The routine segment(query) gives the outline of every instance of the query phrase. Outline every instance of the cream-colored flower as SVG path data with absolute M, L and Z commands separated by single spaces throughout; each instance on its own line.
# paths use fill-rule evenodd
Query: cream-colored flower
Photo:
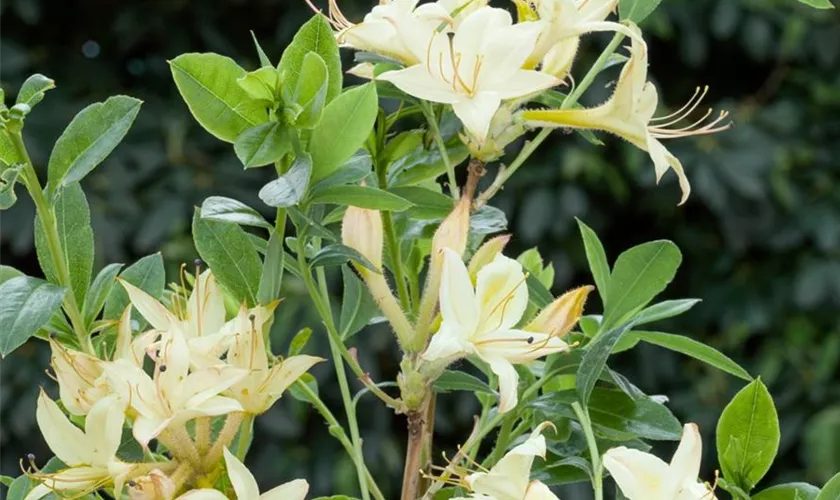
M 653 118 L 658 102 L 658 95 L 655 86 L 647 80 L 647 49 L 643 43 L 633 37 L 629 59 L 622 71 L 612 97 L 603 105 L 589 109 L 565 109 L 525 111 L 523 117 L 535 126 L 581 128 L 603 130 L 617 135 L 650 154 L 653 161 L 658 182 L 668 169 L 674 170 L 678 177 L 682 192 L 681 204 L 686 201 L 690 193 L 690 186 L 680 161 L 664 147 L 660 140 L 714 133 L 728 128 L 730 124 L 718 125 L 729 115 L 722 111 L 718 118 L 704 125 L 705 119 L 713 113 L 711 109 L 698 121 L 688 126 L 679 128 L 669 128 L 689 116 L 698 106 L 705 94 L 698 91 L 686 105 L 675 113 L 659 118 Z M 632 26 L 633 30 L 638 32 L 638 27 Z
M 638 450 L 619 447 L 608 450 L 603 458 L 603 463 L 618 485 L 627 500 L 716 500 L 714 493 L 707 485 L 698 481 L 702 454 L 702 443 L 697 424 L 689 423 L 684 426 L 682 438 L 678 448 L 669 465 L 655 456 Z
M 545 438 L 541 435 L 541 431 L 550 424 L 544 423 L 534 430 L 527 440 L 510 451 L 493 467 L 489 471 L 473 473 L 464 478 L 471 491 L 475 493 L 472 497 L 452 500 L 559 500 L 557 496 L 553 494 L 545 484 L 537 480 L 530 481 L 530 475 L 534 457 L 538 456 L 544 459 L 546 450 Z
M 170 500 L 174 497 L 176 486 L 174 482 L 160 470 L 156 469 L 144 476 L 134 478 L 128 485 L 128 494 L 130 500 Z
M 315 364 L 324 359 L 306 355 L 291 356 L 269 367 L 269 357 L 261 329 L 255 328 L 253 322 L 256 319 L 249 315 L 248 309 L 242 306 L 236 320 L 239 324 L 238 330 L 228 354 L 227 360 L 230 365 L 247 370 L 247 375 L 229 389 L 231 396 L 240 402 L 245 412 L 256 414 L 264 413 L 281 397 L 282 393 Z
M 348 206 L 343 218 L 341 230 L 343 244 L 355 250 L 369 261 L 376 269 L 381 271 L 382 267 L 383 239 L 383 226 L 380 212 L 376 210 L 366 209 L 353 206 Z M 364 268 L 357 267 L 364 275 Z
M 130 476 L 136 465 L 125 463 L 115 457 L 120 444 L 124 419 L 124 407 L 116 397 L 112 396 L 102 398 L 93 405 L 86 418 L 84 431 L 75 426 L 63 413 L 56 403 L 42 390 L 37 403 L 36 418 L 40 430 L 46 442 L 55 455 L 69 467 L 54 473 L 37 473 L 32 476 L 42 482 L 28 493 L 24 500 L 38 500 L 53 491 L 78 494 L 94 491 L 112 483 L 116 492 L 121 492 L 124 481 Z
M 154 373 L 151 377 L 139 367 L 124 360 L 118 360 L 105 365 L 105 375 L 111 387 L 137 414 L 133 426 L 134 437 L 144 447 L 168 427 L 180 425 L 191 419 L 202 416 L 214 416 L 242 410 L 241 404 L 234 399 L 218 395 L 244 378 L 248 371 L 225 365 L 218 365 L 189 372 L 190 354 L 185 337 L 176 330 L 171 330 L 164 341 L 159 342 Z
M 526 363 L 543 356 L 568 349 L 568 345 L 559 338 L 546 333 L 521 330 L 515 328 L 520 321 L 528 303 L 528 292 L 522 267 L 519 263 L 500 254 L 478 272 L 474 288 L 467 269 L 458 254 L 448 249 L 444 249 L 444 260 L 440 291 L 441 326 L 422 355 L 424 360 L 449 362 L 469 354 L 475 354 L 489 364 L 494 373 L 498 376 L 501 396 L 499 410 L 504 413 L 514 408 L 517 402 L 518 375 L 512 363 Z
M 454 30 L 433 31 L 425 44 L 420 45 L 415 41 L 412 46 L 422 51 L 420 62 L 402 70 L 384 72 L 379 79 L 391 82 L 403 91 L 420 99 L 452 105 L 454 111 L 474 140 L 482 142 L 486 139 L 492 119 L 503 100 L 518 98 L 544 90 L 560 83 L 555 77 L 541 72 L 521 69 L 534 47 L 542 28 L 540 22 L 513 23 L 510 15 L 506 10 L 484 6 L 469 14 Z

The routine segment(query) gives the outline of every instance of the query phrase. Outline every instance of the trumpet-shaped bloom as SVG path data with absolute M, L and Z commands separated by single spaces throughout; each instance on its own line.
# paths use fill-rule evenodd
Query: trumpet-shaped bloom
M 110 483 L 114 484 L 115 491 L 120 492 L 124 483 L 136 466 L 125 463 L 115 457 L 120 444 L 124 419 L 124 406 L 113 396 L 103 398 L 93 405 L 86 418 L 84 432 L 70 422 L 55 402 L 48 397 L 42 390 L 37 403 L 36 419 L 42 434 L 53 453 L 70 467 L 55 473 L 38 473 L 33 476 L 42 483 L 29 492 L 24 500 L 38 500 L 53 491 L 70 492 L 89 492 L 100 488 Z
M 533 461 L 536 456 L 545 458 L 546 446 L 545 439 L 541 434 L 542 429 L 549 424 L 545 423 L 534 430 L 527 440 L 510 451 L 493 467 L 489 471 L 470 474 L 465 480 L 471 491 L 475 493 L 469 500 L 558 500 L 557 496 L 553 494 L 545 484 L 537 480 L 530 481 L 530 474 Z M 463 498 L 453 500 L 467 500 Z
M 190 359 L 188 346 L 183 336 L 176 329 L 160 344 L 153 376 L 149 375 L 137 366 L 124 360 L 118 360 L 105 365 L 105 374 L 112 388 L 137 414 L 133 426 L 133 436 L 144 447 L 169 426 L 176 426 L 196 417 L 221 415 L 236 411 L 242 411 L 242 407 L 237 400 L 218 395 L 244 378 L 248 372 L 238 368 L 222 365 L 199 369 L 189 373 Z
M 705 120 L 712 112 L 711 108 L 699 121 L 682 128 L 668 128 L 689 116 L 700 103 L 705 94 L 698 91 L 686 105 L 675 113 L 659 118 L 653 118 L 658 102 L 657 89 L 647 79 L 647 49 L 643 42 L 634 37 L 630 51 L 630 58 L 623 68 L 613 95 L 606 103 L 592 109 L 567 109 L 526 111 L 523 116 L 533 125 L 540 126 L 579 128 L 603 130 L 615 134 L 649 153 L 654 163 L 657 183 L 669 168 L 677 174 L 682 192 L 681 204 L 686 201 L 690 193 L 690 185 L 680 161 L 664 147 L 659 140 L 714 133 L 728 128 L 729 124 L 717 125 L 728 116 L 726 112 L 721 112 L 718 118 L 704 125 Z M 638 27 L 632 29 L 638 33 Z
M 544 90 L 560 83 L 555 77 L 541 72 L 521 69 L 534 47 L 542 28 L 540 22 L 513 23 L 510 15 L 506 10 L 484 6 L 469 14 L 454 30 L 433 30 L 426 41 L 418 36 L 411 45 L 422 52 L 419 63 L 401 70 L 385 72 L 378 78 L 391 82 L 403 91 L 421 99 L 451 105 L 467 131 L 478 143 L 486 140 L 492 119 L 504 99 L 518 98 Z
M 706 484 L 698 482 L 702 452 L 701 438 L 696 424 L 690 423 L 684 426 L 682 438 L 678 448 L 669 465 L 655 456 L 638 450 L 619 447 L 608 450 L 604 456 L 603 463 L 618 485 L 627 500 L 716 500 L 715 495 Z
M 262 494 L 259 493 L 258 486 L 253 476 L 244 464 L 225 448 L 224 454 L 227 472 L 238 500 L 303 500 L 308 492 L 309 486 L 306 480 L 298 479 L 285 483 Z M 203 489 L 190 491 L 180 496 L 177 500 L 228 500 L 227 496 L 216 490 Z
M 269 359 L 261 329 L 256 326 L 256 318 L 249 315 L 249 311 L 243 305 L 237 318 L 240 325 L 238 329 L 241 333 L 236 335 L 227 357 L 229 365 L 247 370 L 247 375 L 230 388 L 230 393 L 242 406 L 246 413 L 260 414 L 266 411 L 281 397 L 282 393 L 313 365 L 324 359 L 306 355 L 291 356 L 269 367 Z
M 422 357 L 428 361 L 451 361 L 466 355 L 475 354 L 489 364 L 493 372 L 498 376 L 501 396 L 499 411 L 506 412 L 515 407 L 517 400 L 518 375 L 512 363 L 525 363 L 546 355 L 568 349 L 568 345 L 559 338 L 542 332 L 519 330 L 515 328 L 522 318 L 528 303 L 528 292 L 521 264 L 500 254 L 478 272 L 474 288 L 468 270 L 457 253 L 447 248 L 443 250 L 444 259 L 440 290 L 441 325 Z

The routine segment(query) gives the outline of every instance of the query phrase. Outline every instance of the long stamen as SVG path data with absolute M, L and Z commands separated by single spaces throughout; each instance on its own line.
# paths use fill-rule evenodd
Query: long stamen
M 682 116 L 687 108 L 694 103 L 694 101 L 700 94 L 700 100 L 699 98 L 698 103 L 704 98 L 709 88 L 707 85 L 702 91 L 702 96 L 701 93 L 701 87 L 697 86 L 695 92 L 692 96 L 681 108 L 674 112 L 670 114 L 665 116 L 652 118 L 650 122 L 656 122 L 666 120 L 673 118 L 677 116 Z
M 702 101 L 706 94 L 708 86 L 704 91 L 695 101 L 688 109 L 674 117 L 669 121 L 665 123 L 655 125 L 662 128 L 670 126 L 675 124 L 685 119 L 693 113 Z M 681 109 L 684 109 L 689 105 L 687 104 Z
M 525 283 L 530 273 L 526 273 L 522 279 L 493 307 L 484 319 L 491 317 L 497 312 L 499 308 L 502 308 L 499 320 L 500 323 L 504 315 L 505 309 L 513 298 L 513 295 L 517 289 Z M 476 328 L 479 330 L 483 330 L 483 322 Z M 494 329 L 498 329 L 501 325 L 499 322 Z
M 690 99 L 679 110 L 666 116 L 653 119 L 648 129 L 652 137 L 662 139 L 669 139 L 710 134 L 722 131 L 731 127 L 732 123 L 719 124 L 729 116 L 728 111 L 721 111 L 717 118 L 708 123 L 702 124 L 715 112 L 711 108 L 699 119 L 689 125 L 677 128 L 668 128 L 688 118 L 697 108 L 707 94 L 709 87 L 705 86 L 702 90 L 698 87 Z
M 717 126 L 722 121 L 726 119 L 729 115 L 728 111 L 723 110 L 716 119 L 702 127 L 696 128 L 703 120 L 696 122 L 690 126 L 679 129 L 662 129 L 655 127 L 650 128 L 650 132 L 654 137 L 664 139 L 703 135 L 707 135 L 729 129 L 732 125 L 731 122 L 724 125 Z M 711 114 L 709 112 L 706 117 Z

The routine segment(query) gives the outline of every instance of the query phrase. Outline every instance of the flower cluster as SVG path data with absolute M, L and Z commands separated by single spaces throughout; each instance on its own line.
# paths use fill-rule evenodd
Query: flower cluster
M 52 339 L 52 363 L 63 407 L 74 417 L 86 417 L 84 432 L 68 419 L 57 404 L 42 391 L 38 402 L 37 421 L 49 447 L 67 467 L 56 472 L 32 471 L 30 475 L 42 483 L 28 494 L 25 500 L 37 500 L 51 491 L 76 494 L 111 487 L 117 499 L 127 483 L 131 499 L 168 500 L 202 474 L 215 474 L 224 453 L 228 474 L 240 498 L 257 498 L 252 479 L 245 479 L 246 470 L 226 449 L 233 440 L 244 417 L 264 413 L 279 399 L 285 390 L 321 358 L 301 354 L 278 360 L 267 350 L 265 339 L 276 303 L 249 309 L 243 305 L 235 317 L 227 321 L 223 293 L 209 269 L 196 277 L 189 297 L 180 290 L 172 294 L 169 307 L 127 281 L 119 281 L 132 302 L 121 316 L 112 346 L 103 343 L 98 357 L 73 350 Z M 132 464 L 117 457 L 125 421 L 129 423 L 134 438 L 154 461 Z M 289 498 L 293 490 L 302 499 L 307 487 L 304 480 L 281 487 L 284 493 L 267 493 L 264 498 Z M 147 332 L 132 331 L 139 319 L 132 319 L 132 307 L 152 326 Z M 221 493 L 198 490 L 178 498 L 226 498 Z M 211 422 L 214 417 L 224 418 L 224 425 L 211 443 Z M 154 438 L 169 451 L 170 458 L 151 451 L 149 445 Z

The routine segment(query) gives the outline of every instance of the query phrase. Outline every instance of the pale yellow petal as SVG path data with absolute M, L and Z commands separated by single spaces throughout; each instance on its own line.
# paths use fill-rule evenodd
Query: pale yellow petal
M 144 449 L 148 447 L 148 443 L 159 435 L 172 421 L 172 417 L 157 417 L 153 416 L 149 417 L 140 414 L 134 421 L 132 429 L 132 434 L 137 441 Z
M 508 330 L 512 328 L 521 320 L 528 303 L 528 291 L 522 266 L 518 262 L 503 255 L 499 254 L 477 274 L 476 294 L 480 309 L 481 320 L 477 330 L 478 337 L 497 330 Z
M 452 104 L 454 112 L 470 135 L 480 142 L 486 141 L 492 119 L 494 115 L 499 108 L 501 103 L 501 95 L 495 91 L 480 91 L 472 97 L 466 97 Z
M 681 205 L 687 201 L 691 191 L 690 184 L 686 176 L 682 165 L 680 161 L 664 147 L 660 141 L 650 136 L 647 144 L 649 153 L 654 163 L 657 183 L 669 168 L 673 170 L 677 175 L 682 194 L 679 204 Z
M 667 494 L 664 490 L 670 473 L 668 465 L 656 456 L 637 450 L 623 447 L 609 449 L 603 458 L 603 465 L 610 473 L 627 500 L 647 500 L 663 498 L 667 498 Z
M 519 377 L 513 365 L 505 359 L 500 357 L 482 358 L 488 362 L 492 371 L 497 375 L 499 383 L 500 400 L 498 409 L 499 413 L 506 413 L 511 410 L 517 405 L 518 399 L 518 387 Z
M 243 369 L 223 365 L 213 367 L 196 371 L 192 373 L 185 379 L 184 388 L 184 399 L 180 407 L 187 408 L 194 408 L 202 405 L 207 401 L 238 382 L 248 375 L 248 371 Z
M 144 291 L 138 288 L 126 281 L 118 278 L 119 283 L 123 286 L 127 293 L 132 304 L 149 323 L 155 328 L 159 330 L 168 330 L 170 327 L 178 322 L 177 318 L 169 311 L 156 299 Z
M 259 497 L 260 500 L 304 500 L 309 489 L 309 485 L 307 481 L 302 479 L 297 479 L 283 484 L 270 490 Z
M 228 497 L 216 490 L 206 489 L 198 489 L 189 491 L 177 497 L 177 500 L 228 500 Z
M 467 269 L 459 255 L 450 249 L 444 249 L 443 254 L 444 258 L 440 290 L 440 310 L 443 321 L 459 327 L 469 334 L 474 331 L 478 323 L 479 313 L 472 284 Z
M 567 351 L 570 347 L 564 341 L 556 336 L 548 336 L 547 334 L 521 330 L 513 329 L 509 330 L 498 330 L 482 335 L 475 343 L 478 353 L 485 357 L 498 357 L 503 358 L 512 363 L 526 363 L 550 354 Z
M 410 95 L 425 100 L 446 104 L 454 104 L 463 98 L 462 94 L 454 90 L 451 85 L 432 76 L 423 65 L 419 64 L 405 69 L 385 72 L 378 76 L 378 80 L 392 82 L 397 88 Z
M 542 482 L 535 480 L 529 484 L 527 491 L 523 500 L 559 500 L 559 498 Z
M 457 358 L 471 353 L 475 351 L 474 347 L 469 341 L 469 332 L 463 329 L 460 325 L 444 321 L 437 332 L 433 335 L 429 345 L 422 355 L 423 359 L 430 361 L 451 361 Z
M 109 396 L 98 401 L 91 409 L 85 421 L 85 432 L 91 455 L 91 465 L 106 467 L 115 457 L 121 441 L 123 424 L 125 419 L 124 411 L 125 407 L 117 396 Z
M 70 466 L 91 463 L 88 440 L 82 431 L 70 422 L 55 402 L 48 397 L 45 392 L 41 389 L 36 410 L 36 420 L 43 436 L 49 447 L 57 457 Z
M 280 395 L 299 378 L 313 366 L 318 363 L 325 360 L 323 358 L 306 355 L 298 355 L 286 358 L 279 364 L 272 368 L 267 381 L 267 392 L 274 395 Z
M 501 99 L 509 99 L 521 97 L 554 87 L 562 83 L 559 79 L 552 75 L 545 72 L 525 70 L 518 70 L 506 78 L 503 85 L 497 85 L 494 89 L 498 91 Z
M 671 473 L 672 477 L 681 484 L 687 482 L 696 482 L 699 475 L 702 455 L 702 442 L 698 427 L 695 423 L 689 423 L 684 425 L 681 441 L 670 463 Z
M 256 499 L 260 497 L 258 486 L 253 476 L 247 467 L 225 447 L 224 455 L 228 476 L 233 486 L 235 492 L 238 499 Z

